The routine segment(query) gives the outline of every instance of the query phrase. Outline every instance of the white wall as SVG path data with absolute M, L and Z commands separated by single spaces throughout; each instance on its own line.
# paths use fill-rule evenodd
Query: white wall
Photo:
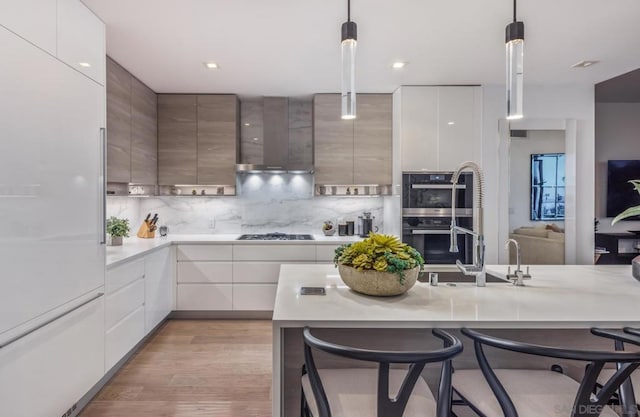
M 595 185 L 595 212 L 600 221 L 599 232 L 624 232 L 628 230 L 640 230 L 640 222 L 632 221 L 623 221 L 611 227 L 611 218 L 606 218 L 607 168 L 607 160 L 640 160 L 640 103 L 596 103 L 595 108 L 595 170 L 596 174 Z
M 533 86 L 529 85 L 525 87 L 524 104 L 525 117 L 532 119 L 577 119 L 576 190 L 577 264 L 593 264 L 594 234 L 593 223 L 594 211 L 594 86 Z M 486 183 L 485 202 L 485 222 L 487 253 L 487 263 L 498 262 L 498 253 L 503 250 L 504 242 L 499 242 L 498 233 L 500 222 L 508 222 L 508 213 L 500 213 L 498 205 L 500 193 L 509 191 L 498 189 L 500 162 L 498 157 L 499 141 L 498 122 L 505 117 L 505 86 L 483 86 L 483 144 L 482 165 L 484 170 Z
M 534 226 L 541 223 L 537 221 L 530 221 L 530 215 L 531 200 L 530 193 L 530 175 L 531 171 L 530 160 L 532 154 L 551 153 L 565 153 L 565 131 L 536 131 L 530 130 L 526 138 L 512 138 L 510 150 L 510 178 L 509 211 L 510 230 L 524 226 Z M 553 220 L 545 223 L 555 223 L 564 229 L 564 221 Z

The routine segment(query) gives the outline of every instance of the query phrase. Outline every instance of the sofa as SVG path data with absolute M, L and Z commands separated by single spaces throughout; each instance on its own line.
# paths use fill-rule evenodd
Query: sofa
M 565 264 L 565 235 L 563 230 L 554 225 L 549 225 L 541 224 L 540 226 L 532 227 L 521 227 L 513 230 L 509 237 L 515 240 L 519 243 L 521 250 L 521 263 L 524 265 L 560 265 Z M 510 264 L 516 265 L 516 252 L 514 246 L 510 244 L 509 251 Z

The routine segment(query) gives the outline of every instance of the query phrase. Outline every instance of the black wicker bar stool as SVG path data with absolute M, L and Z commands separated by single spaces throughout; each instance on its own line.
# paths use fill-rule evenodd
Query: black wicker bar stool
M 302 377 L 302 394 L 301 417 L 448 417 L 450 412 L 451 396 L 451 359 L 464 349 L 459 339 L 441 330 L 434 329 L 433 334 L 444 341 L 443 349 L 431 351 L 381 351 L 362 349 L 334 344 L 314 337 L 309 328 L 304 328 L 304 351 L 306 372 Z M 313 355 L 314 349 L 353 360 L 379 363 L 377 368 L 317 369 Z M 426 364 L 442 362 L 438 399 L 436 400 L 421 374 Z M 390 364 L 402 364 L 409 365 L 408 369 L 390 369 Z
M 618 389 L 640 365 L 640 351 L 628 352 L 578 350 L 536 345 L 498 338 L 480 333 L 470 329 L 462 329 L 462 333 L 473 340 L 475 352 L 480 370 L 457 370 L 453 376 L 453 390 L 478 416 L 486 417 L 618 417 L 615 411 L 607 405 L 610 399 Z M 585 374 L 580 383 L 559 372 L 540 370 L 512 369 L 492 369 L 483 351 L 486 346 L 494 348 L 536 356 L 587 362 Z M 596 384 L 603 367 L 609 363 L 618 364 L 618 370 L 605 383 L 602 389 L 596 391 Z
M 623 417 L 631 416 L 635 416 L 640 408 L 637 395 L 640 391 L 640 371 L 635 371 L 630 378 L 622 384 L 612 399 L 611 403 L 615 405 L 620 405 L 620 412 Z M 624 328 L 623 332 L 599 329 L 592 329 L 592 334 L 614 340 L 614 346 L 616 351 L 625 351 L 624 343 L 640 346 L 640 329 Z M 597 385 L 597 390 L 602 389 L 608 381 L 616 372 L 617 368 L 608 368 L 602 370 L 598 378 Z

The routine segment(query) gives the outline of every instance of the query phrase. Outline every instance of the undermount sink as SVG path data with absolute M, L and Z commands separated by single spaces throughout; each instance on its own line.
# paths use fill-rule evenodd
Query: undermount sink
M 475 284 L 475 276 L 464 275 L 462 272 L 454 271 L 456 272 L 438 272 L 438 283 L 471 283 Z M 486 273 L 486 283 L 509 283 L 505 279 Z M 418 282 L 429 282 L 429 272 L 421 272 L 418 278 Z

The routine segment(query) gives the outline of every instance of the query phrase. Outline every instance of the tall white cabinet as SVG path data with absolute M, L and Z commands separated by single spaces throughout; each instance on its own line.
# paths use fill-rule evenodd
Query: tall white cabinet
M 400 166 L 393 169 L 400 171 L 453 171 L 464 161 L 481 161 L 482 88 L 474 86 L 410 86 L 399 88 L 394 94 L 394 149 L 400 152 Z
M 97 37 L 88 37 L 69 26 L 72 22 L 57 19 L 63 1 L 0 0 L 0 50 L 4 51 L 0 70 L 0 218 L 0 263 L 2 270 L 0 287 L 0 415 L 16 417 L 44 417 L 62 415 L 104 375 L 104 271 L 105 251 L 103 241 L 102 131 L 105 113 L 105 92 L 99 76 L 90 77 L 58 55 L 62 33 L 66 32 L 87 50 L 104 51 L 104 25 L 77 0 L 73 2 L 73 7 L 86 9 L 72 20 L 81 27 L 93 29 Z M 97 59 L 94 68 L 99 75 L 102 64 Z

